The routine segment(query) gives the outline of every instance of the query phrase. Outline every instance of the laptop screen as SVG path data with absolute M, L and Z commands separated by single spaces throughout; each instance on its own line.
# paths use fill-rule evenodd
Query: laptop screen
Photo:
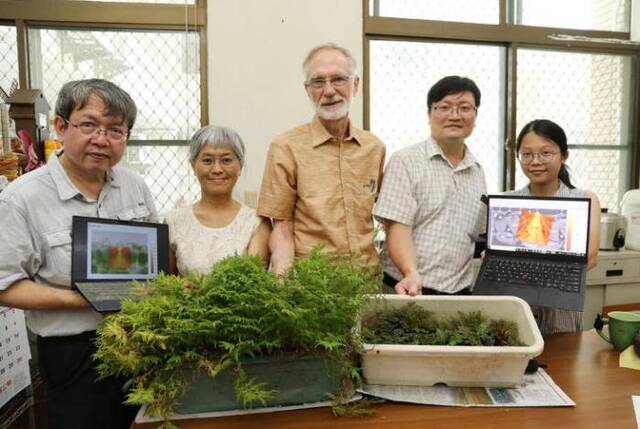
M 566 255 L 582 257 L 587 256 L 590 208 L 590 199 L 582 199 L 547 198 L 491 195 L 489 199 L 489 212 L 487 230 L 487 247 L 492 250 L 516 252 L 528 252 L 551 255 Z
M 72 276 L 75 281 L 82 280 L 150 280 L 156 277 L 160 271 L 168 272 L 167 256 L 168 252 L 168 237 L 166 225 L 142 222 L 132 222 L 97 218 L 73 217 L 73 245 Z
M 158 242 L 155 228 L 142 226 L 106 224 L 94 222 L 87 222 L 87 279 L 91 280 L 100 279 L 107 279 L 111 280 L 124 279 L 149 280 L 157 276 L 158 271 L 157 254 Z

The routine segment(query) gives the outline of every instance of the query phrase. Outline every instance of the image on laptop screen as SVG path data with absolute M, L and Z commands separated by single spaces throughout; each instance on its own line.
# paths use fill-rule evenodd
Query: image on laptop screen
M 144 226 L 122 225 L 105 223 L 87 222 L 87 242 L 86 261 L 87 273 L 86 278 L 90 280 L 150 280 L 156 277 L 158 273 L 158 237 L 156 228 Z
M 491 196 L 489 206 L 488 233 L 488 248 L 493 250 L 510 251 L 521 251 L 551 254 L 586 256 L 588 239 L 589 209 L 589 202 L 584 200 L 570 200 L 523 198 L 501 198 L 497 196 Z

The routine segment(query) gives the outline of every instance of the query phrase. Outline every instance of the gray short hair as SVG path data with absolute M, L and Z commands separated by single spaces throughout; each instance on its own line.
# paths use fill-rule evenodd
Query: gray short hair
M 71 114 L 75 110 L 82 109 L 86 104 L 92 95 L 101 99 L 107 108 L 107 115 L 114 117 L 121 117 L 129 130 L 133 128 L 137 114 L 137 109 L 135 103 L 128 93 L 113 83 L 102 79 L 87 79 L 67 82 L 63 85 L 59 93 L 55 108 L 56 115 L 68 120 Z
M 231 147 L 240 162 L 241 166 L 244 166 L 245 160 L 245 145 L 239 134 L 233 129 L 228 127 L 207 125 L 201 128 L 192 137 L 189 152 L 189 161 L 193 164 L 204 146 L 209 144 L 218 147 L 223 146 L 227 146 Z
M 353 76 L 357 74 L 357 63 L 355 59 L 349 50 L 334 43 L 325 43 L 312 48 L 309 52 L 305 58 L 302 65 L 303 72 L 305 76 L 305 80 L 308 76 L 308 66 L 311 61 L 315 56 L 318 52 L 325 50 L 334 50 L 340 52 L 347 60 L 350 68 L 350 72 Z

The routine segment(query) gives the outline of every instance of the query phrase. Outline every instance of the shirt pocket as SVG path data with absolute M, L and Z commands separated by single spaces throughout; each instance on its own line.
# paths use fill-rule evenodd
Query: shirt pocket
M 149 209 L 145 206 L 133 206 L 135 207 L 130 207 L 120 210 L 116 213 L 116 217 L 118 220 L 133 221 L 145 221 L 150 218 L 150 213 Z
M 370 197 L 374 198 L 377 197 L 379 188 L 378 178 L 377 175 L 369 173 L 362 174 L 356 175 L 352 183 L 351 183 L 354 195 L 366 198 Z
M 44 239 L 47 245 L 44 257 L 45 263 L 40 271 L 40 275 L 48 281 L 55 284 L 70 285 L 71 273 L 71 245 L 72 241 L 70 228 L 65 230 L 56 231 L 44 234 Z

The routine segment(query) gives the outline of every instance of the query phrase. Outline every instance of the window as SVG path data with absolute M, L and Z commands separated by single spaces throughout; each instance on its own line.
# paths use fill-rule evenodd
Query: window
M 423 141 L 429 133 L 426 101 L 428 89 L 444 75 L 459 74 L 472 78 L 481 89 L 481 103 L 474 132 L 468 143 L 474 155 L 484 165 L 495 165 L 500 167 L 486 171 L 489 192 L 497 192 L 503 189 L 503 177 L 502 173 L 503 151 L 496 143 L 504 140 L 504 124 L 502 113 L 504 109 L 505 89 L 503 76 L 505 72 L 505 48 L 498 46 L 434 42 L 417 42 L 373 40 L 370 45 L 370 113 L 371 131 L 385 142 L 389 154 L 409 145 Z M 431 58 L 443 58 L 439 64 L 433 64 Z
M 431 85 L 446 75 L 454 74 L 472 77 L 483 93 L 476 128 L 467 143 L 484 168 L 490 193 L 522 187 L 526 182 L 515 159 L 515 138 L 522 127 L 532 119 L 547 118 L 559 123 L 568 134 L 570 155 L 568 162 L 574 183 L 579 187 L 595 191 L 604 206 L 615 212 L 625 191 L 638 185 L 638 173 L 631 168 L 638 163 L 638 130 L 633 118 L 637 117 L 637 64 L 640 48 L 629 44 L 612 42 L 611 39 L 629 40 L 629 0 L 591 0 L 554 2 L 519 0 L 480 1 L 463 8 L 459 2 L 440 2 L 431 9 L 421 6 L 426 2 L 371 0 L 365 13 L 366 58 L 365 83 L 365 124 L 388 145 L 388 154 L 427 137 L 426 94 Z M 556 22 L 559 27 L 585 29 L 568 31 L 576 40 L 566 41 L 557 39 L 550 20 L 557 15 L 564 19 Z M 573 13 L 548 13 L 571 3 Z M 486 25 L 491 20 L 482 18 L 498 14 L 497 25 Z M 450 22 L 441 26 L 435 21 L 446 15 Z M 468 20 L 461 15 L 477 17 Z
M 16 30 L 14 26 L 8 26 L 0 25 L 0 87 L 8 92 L 13 81 L 18 81 L 18 61 L 16 35 Z
M 568 138 L 570 156 L 567 162 L 577 187 L 591 190 L 600 196 L 602 206 L 616 210 L 623 194 L 629 187 L 630 152 L 632 124 L 629 107 L 633 100 L 632 58 L 628 56 L 549 51 L 533 49 L 522 49 L 518 51 L 517 70 L 518 81 L 517 88 L 517 129 L 519 130 L 532 118 L 549 118 L 562 126 Z M 526 185 L 526 179 L 518 168 L 516 179 L 516 188 Z
M 30 28 L 29 33 L 29 50 L 31 81 L 33 87 L 42 88 L 48 101 L 53 106 L 62 84 L 70 80 L 94 77 L 107 79 L 127 90 L 136 103 L 138 108 L 138 116 L 130 140 L 187 140 L 200 125 L 200 105 L 199 46 L 198 34 L 175 31 L 125 31 Z
M 191 200 L 195 198 L 198 190 L 189 179 L 193 175 L 187 161 L 188 147 L 184 146 L 191 136 L 200 126 L 200 101 L 199 46 L 198 33 L 174 31 L 122 31 L 31 28 L 29 32 L 29 54 L 31 62 L 31 82 L 34 87 L 42 88 L 48 101 L 54 107 L 58 92 L 64 83 L 70 80 L 96 77 L 110 80 L 129 92 L 138 107 L 138 116 L 131 135 L 125 161 L 145 178 L 155 197 L 159 210 L 163 213 L 174 207 L 181 198 Z M 182 142 L 182 145 L 160 143 L 173 141 Z
M 475 23 L 496 24 L 499 22 L 499 0 L 449 0 L 445 1 L 439 0 L 370 0 L 370 10 L 373 16 L 448 21 Z
M 517 0 L 516 23 L 531 26 L 556 27 L 589 30 L 618 31 L 629 31 L 631 0 Z
M 201 52 L 206 10 L 203 2 L 192 0 L 85 0 L 73 5 L 73 16 L 86 20 L 70 22 L 64 9 L 54 11 L 45 25 L 35 18 L 29 21 L 29 11 L 25 11 L 17 5 L 8 5 L 7 16 L 18 16 L 24 20 L 15 22 L 27 30 L 21 42 L 26 47 L 23 86 L 42 89 L 51 107 L 52 118 L 57 95 L 63 83 L 73 80 L 95 77 L 111 80 L 131 94 L 138 107 L 138 114 L 123 161 L 142 175 L 153 193 L 161 216 L 183 200 L 192 201 L 198 196 L 199 190 L 187 159 L 190 136 L 207 121 L 206 94 L 205 52 Z M 15 30 L 15 26 L 0 27 L 0 79 L 6 80 L 6 70 L 13 70 L 11 76 L 18 77 L 17 38 L 22 32 Z M 135 11 L 136 24 L 129 23 L 129 6 Z M 42 8 L 50 6 L 48 1 L 42 1 Z M 41 0 L 33 0 L 36 9 Z M 99 8 L 90 2 L 102 2 Z

